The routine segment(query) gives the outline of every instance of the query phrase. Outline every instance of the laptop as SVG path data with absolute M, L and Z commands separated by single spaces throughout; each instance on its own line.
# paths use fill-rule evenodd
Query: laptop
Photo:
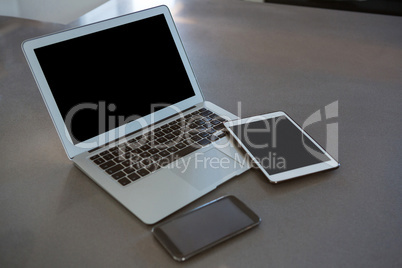
M 212 103 L 205 100 L 187 57 L 171 15 L 166 5 L 25 41 L 22 46 L 26 58 L 68 157 L 77 167 L 142 221 L 147 224 L 153 224 L 213 190 L 222 183 L 244 172 L 250 168 L 242 153 L 223 132 L 223 121 L 238 119 L 235 115 Z

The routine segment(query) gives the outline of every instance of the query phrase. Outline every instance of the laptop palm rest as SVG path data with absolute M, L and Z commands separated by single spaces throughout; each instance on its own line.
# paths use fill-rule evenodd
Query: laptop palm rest
M 212 186 L 217 186 L 231 177 L 240 165 L 236 160 L 229 156 L 214 148 L 211 149 L 204 152 L 198 152 L 189 157 L 180 159 L 176 162 L 174 167 L 171 171 L 178 176 L 194 187 L 199 191 Z

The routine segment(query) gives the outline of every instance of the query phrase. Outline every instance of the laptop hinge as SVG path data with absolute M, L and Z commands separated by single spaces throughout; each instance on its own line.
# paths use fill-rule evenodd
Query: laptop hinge
M 149 125 L 148 126 L 137 130 L 127 134 L 119 138 L 109 142 L 105 144 L 95 148 L 88 151 L 88 153 L 91 153 L 96 151 L 102 148 L 106 147 L 110 144 L 114 143 L 118 143 L 118 141 L 132 135 L 142 131 L 143 130 L 149 128 L 153 126 L 169 119 L 178 115 L 180 113 L 176 113 L 172 115 L 158 121 Z M 196 107 L 197 106 L 192 106 L 180 112 L 181 113 L 187 112 L 187 111 L 192 109 Z

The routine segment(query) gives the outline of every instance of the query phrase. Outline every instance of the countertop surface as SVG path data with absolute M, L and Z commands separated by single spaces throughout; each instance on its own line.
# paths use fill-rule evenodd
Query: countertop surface
M 260 226 L 185 262 L 185 267 L 402 267 L 402 144 L 401 140 L 402 128 L 402 17 L 228 0 L 210 1 L 177 1 L 170 6 L 185 48 L 206 99 L 242 117 L 283 110 L 301 125 L 316 112 L 322 119 L 306 129 L 324 147 L 328 146 L 342 165 L 336 170 L 307 176 L 277 185 L 270 184 L 260 171 L 252 169 L 233 179 L 179 211 L 176 215 L 227 194 L 236 196 L 252 208 L 262 219 Z M 0 267 L 173 267 L 181 265 L 172 259 L 153 237 L 150 226 L 144 224 L 75 167 L 68 159 L 20 48 L 22 40 L 132 11 L 136 8 L 128 1 L 112 1 L 118 4 L 116 9 L 98 8 L 68 26 L 0 16 Z M 328 106 L 334 113 L 328 117 Z

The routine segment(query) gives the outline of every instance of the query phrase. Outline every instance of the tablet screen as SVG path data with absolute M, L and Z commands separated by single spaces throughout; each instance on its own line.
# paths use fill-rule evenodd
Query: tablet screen
M 232 132 L 255 159 L 260 165 L 268 174 L 272 175 L 324 162 L 331 159 L 326 155 L 302 131 L 285 116 L 279 116 L 272 118 L 266 118 L 261 120 L 248 122 L 242 124 L 234 125 L 229 127 Z

